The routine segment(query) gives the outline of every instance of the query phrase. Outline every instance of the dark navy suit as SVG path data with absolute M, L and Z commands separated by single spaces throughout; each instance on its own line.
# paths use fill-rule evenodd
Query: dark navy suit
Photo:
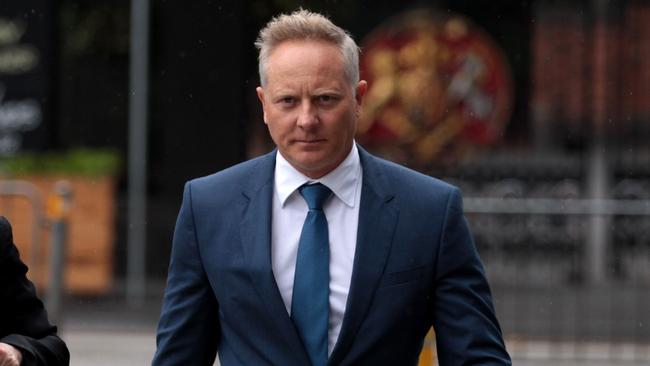
M 329 365 L 416 365 L 426 332 L 433 326 L 437 336 L 437 349 L 440 365 L 510 365 L 510 360 L 505 348 L 494 311 L 486 278 L 462 212 L 462 203 L 458 189 L 440 181 L 370 155 L 359 148 L 363 176 L 357 244 L 349 296 L 340 335 L 329 361 Z M 274 279 L 271 263 L 271 220 L 275 157 L 276 151 L 214 174 L 187 182 L 176 226 L 167 285 L 157 337 L 158 346 L 153 365 L 211 365 L 218 350 L 222 366 L 245 365 L 309 365 L 309 359 L 285 307 Z

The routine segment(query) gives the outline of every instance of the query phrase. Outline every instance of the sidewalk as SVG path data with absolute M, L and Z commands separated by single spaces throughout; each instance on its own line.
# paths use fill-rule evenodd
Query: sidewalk
M 155 349 L 155 334 L 162 298 L 162 288 L 153 284 L 150 291 L 156 294 L 147 297 L 142 306 L 134 307 L 127 306 L 123 298 L 118 296 L 89 299 L 68 299 L 65 308 L 64 320 L 60 325 L 61 335 L 71 351 L 71 366 L 107 366 L 111 365 L 134 366 L 150 365 Z M 605 343 L 576 344 L 575 343 L 521 342 L 508 342 L 508 348 L 512 355 L 514 365 L 523 366 L 637 366 L 650 364 L 650 345 L 613 345 Z
M 149 292 L 154 294 L 146 297 L 142 305 L 135 307 L 128 306 L 122 295 L 112 295 L 95 298 L 70 298 L 66 300 L 62 322 L 59 327 L 61 336 L 66 342 L 71 353 L 71 366 L 107 366 L 111 365 L 134 366 L 150 365 L 155 349 L 155 336 L 162 300 L 162 284 L 148 284 Z
M 134 332 L 130 331 L 78 330 L 70 329 L 62 334 L 71 352 L 71 366 L 111 366 L 115 365 L 132 366 L 150 365 L 155 348 L 155 333 L 153 329 L 147 332 L 141 331 Z
M 114 365 L 131 366 L 149 365 L 155 348 L 155 332 L 153 328 L 149 331 L 124 331 L 110 330 L 106 331 L 74 330 L 63 333 L 72 355 L 71 366 L 110 366 Z M 601 360 L 594 359 L 584 360 L 565 359 L 565 360 L 537 358 L 523 358 L 514 356 L 512 365 L 523 366 L 639 366 L 648 365 L 647 361 Z

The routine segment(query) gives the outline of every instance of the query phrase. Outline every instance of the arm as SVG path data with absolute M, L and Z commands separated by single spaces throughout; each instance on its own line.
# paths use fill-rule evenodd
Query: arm
M 0 299 L 3 311 L 0 317 L 0 342 L 10 345 L 21 352 L 22 365 L 69 365 L 69 352 L 65 344 L 56 334 L 56 328 L 49 323 L 43 303 L 37 298 L 34 286 L 26 277 L 27 268 L 20 259 L 18 251 L 14 244 L 10 224 L 4 217 L 0 217 Z
M 504 344 L 492 303 L 490 291 L 484 271 L 462 210 L 462 200 L 459 191 L 455 188 L 450 194 L 439 250 L 436 277 L 434 320 L 440 365 L 510 365 L 511 361 Z
M 185 185 L 183 201 L 176 224 L 167 282 L 157 334 L 157 349 L 152 364 L 157 366 L 170 365 L 213 365 L 219 336 L 218 304 L 210 286 L 203 267 L 198 246 L 192 203 L 191 183 Z

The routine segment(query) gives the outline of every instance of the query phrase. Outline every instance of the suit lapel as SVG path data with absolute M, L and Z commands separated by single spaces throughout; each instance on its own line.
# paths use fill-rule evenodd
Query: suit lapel
M 242 192 L 244 197 L 242 214 L 241 229 L 242 247 L 249 275 L 267 310 L 269 319 L 275 322 L 278 332 L 271 336 L 284 338 L 292 354 L 299 360 L 298 364 L 308 364 L 309 360 L 292 321 L 289 317 L 283 302 L 273 274 L 271 262 L 271 224 L 274 170 L 275 164 L 275 150 L 261 159 L 259 164 L 254 168 L 249 180 L 245 184 Z
M 383 273 L 385 265 L 392 243 L 393 232 L 397 221 L 398 213 L 390 187 L 373 157 L 359 147 L 359 151 L 363 172 L 363 183 L 361 195 L 357 240 L 351 284 L 342 326 L 337 343 L 328 363 L 334 365 L 339 364 L 349 350 L 370 305 L 379 281 Z

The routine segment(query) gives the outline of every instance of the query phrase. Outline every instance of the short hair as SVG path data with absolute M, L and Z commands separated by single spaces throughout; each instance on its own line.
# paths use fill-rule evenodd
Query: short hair
M 281 14 L 271 19 L 259 33 L 255 45 L 259 52 L 258 62 L 260 81 L 263 87 L 266 83 L 266 66 L 270 55 L 274 48 L 282 42 L 294 40 L 320 40 L 336 45 L 341 53 L 344 61 L 344 74 L 354 88 L 359 79 L 359 57 L 360 49 L 348 32 L 331 22 L 326 16 L 300 8 L 290 14 Z

